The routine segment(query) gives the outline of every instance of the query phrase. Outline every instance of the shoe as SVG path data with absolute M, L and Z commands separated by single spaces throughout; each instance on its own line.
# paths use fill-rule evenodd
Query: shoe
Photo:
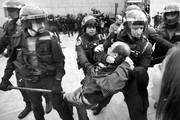
M 46 102 L 45 113 L 47 114 L 51 112 L 52 110 L 52 103 L 50 102 Z
M 18 116 L 19 119 L 22 119 L 28 115 L 32 110 L 31 106 L 26 106 L 25 108 Z
M 103 108 L 104 107 L 98 106 L 90 110 L 94 111 L 93 112 L 93 115 L 98 115 L 101 111 Z

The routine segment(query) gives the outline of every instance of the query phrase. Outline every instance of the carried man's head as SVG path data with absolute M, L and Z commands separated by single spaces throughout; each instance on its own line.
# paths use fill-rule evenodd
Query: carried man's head
M 118 42 L 114 42 L 109 49 L 107 54 L 110 55 L 110 56 L 115 58 L 121 55 L 121 56 L 126 57 L 128 57 L 130 54 L 130 49 L 129 45 L 123 42 L 117 41 Z

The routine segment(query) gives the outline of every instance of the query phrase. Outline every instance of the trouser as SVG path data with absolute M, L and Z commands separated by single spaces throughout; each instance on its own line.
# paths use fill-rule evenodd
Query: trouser
M 134 70 L 134 76 L 127 81 L 125 86 L 122 91 L 124 95 L 125 99 L 125 101 L 127 105 L 129 111 L 130 119 L 133 120 L 147 120 L 147 110 L 149 105 L 148 96 L 147 88 L 148 82 L 148 76 L 144 69 L 138 68 Z
M 17 86 L 20 87 L 25 87 L 25 82 L 26 81 L 22 80 L 22 78 L 20 74 L 16 69 L 15 72 L 17 82 Z M 26 91 L 22 90 L 20 90 L 21 94 L 23 98 L 23 101 L 27 104 L 25 105 L 31 106 L 30 100 Z
M 71 104 L 77 108 L 77 109 L 79 120 L 89 120 L 89 119 L 87 115 L 86 109 L 92 109 L 92 108 L 97 106 L 97 104 L 91 104 L 82 94 L 82 89 L 81 87 L 75 90 L 75 91 L 71 93 L 67 93 L 65 94 L 65 98 L 63 99 L 65 99 Z
M 53 95 L 53 97 L 51 97 L 52 105 L 54 109 L 55 109 L 63 120 L 73 120 L 73 113 L 72 108 L 66 101 L 62 100 L 61 96 L 57 95 Z M 42 92 L 37 92 L 27 91 L 29 97 L 31 102 L 34 115 L 36 120 L 45 120 L 44 115 L 44 110 L 42 104 Z M 26 87 L 33 88 L 47 89 L 51 90 L 52 88 L 57 87 L 54 89 L 57 89 L 62 90 L 61 83 L 58 84 L 60 85 L 54 84 L 55 80 L 55 77 L 53 76 L 47 76 L 41 79 L 37 82 L 33 82 L 27 81 L 25 83 Z
M 98 107 L 103 108 L 107 106 L 107 104 L 109 104 L 111 99 L 113 95 L 112 95 L 105 97 L 100 103 L 99 101 Z
M 15 73 L 17 82 L 17 86 L 20 87 L 25 87 L 25 82 L 22 78 L 20 73 L 16 70 L 15 69 Z M 31 106 L 30 100 L 28 96 L 26 91 L 22 90 L 20 90 L 21 94 L 23 98 L 23 100 L 26 104 L 27 105 Z M 50 94 L 48 93 L 43 93 L 43 97 L 45 98 L 46 103 L 49 103 L 50 101 Z

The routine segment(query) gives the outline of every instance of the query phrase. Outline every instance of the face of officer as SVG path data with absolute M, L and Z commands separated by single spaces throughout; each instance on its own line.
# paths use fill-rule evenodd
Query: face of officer
M 140 37 L 141 37 L 144 30 L 144 25 L 134 25 L 132 24 L 130 28 L 131 32 L 131 35 L 136 38 L 140 39 Z
M 44 30 L 44 26 L 45 26 L 43 21 L 33 20 L 32 20 L 31 24 L 31 28 L 28 29 L 28 33 L 32 36 L 38 35 L 36 34 L 39 33 L 43 28 Z
M 168 21 L 168 24 L 173 24 L 175 22 L 171 22 L 171 21 L 175 20 L 178 16 L 178 12 L 169 12 L 165 13 L 165 15 L 166 19 L 170 21 L 169 23 Z
M 4 8 L 5 16 L 6 17 L 8 17 L 12 19 L 18 18 L 19 14 L 19 9 L 15 8 Z
M 86 33 L 90 36 L 94 36 L 96 33 L 96 26 L 87 26 L 86 29 Z

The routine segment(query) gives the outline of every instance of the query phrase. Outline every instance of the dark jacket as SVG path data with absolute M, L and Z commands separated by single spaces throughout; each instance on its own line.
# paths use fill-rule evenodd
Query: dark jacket
M 162 37 L 152 26 L 148 26 L 148 28 L 146 32 L 148 33 L 146 33 L 150 43 L 153 45 L 156 43 L 161 45 L 162 46 L 163 46 L 168 49 L 174 46 L 171 42 Z
M 82 87 L 83 92 L 82 92 L 85 97 L 90 103 L 95 104 L 99 103 L 100 102 L 106 97 L 110 95 L 112 95 L 120 91 L 124 88 L 125 84 L 129 77 L 130 69 L 130 67 L 128 63 L 124 62 L 118 66 L 108 65 L 108 66 L 97 71 L 95 71 L 95 74 L 87 75 L 86 76 L 84 79 L 85 79 L 85 81 Z
M 83 34 L 77 38 L 76 46 L 77 58 L 78 67 L 80 68 L 84 68 L 83 69 L 86 75 L 86 63 L 91 64 L 92 64 L 92 65 L 96 63 L 96 60 L 95 62 L 93 58 L 94 54 L 94 48 L 98 45 L 103 43 L 104 41 L 103 36 L 101 34 L 97 34 L 93 36 L 89 36 L 89 35 L 85 33 Z
M 49 32 L 44 32 L 36 36 L 36 54 L 38 59 L 37 59 L 39 64 L 38 65 L 38 69 L 44 71 L 40 71 L 43 73 L 43 78 L 44 76 L 45 78 L 44 73 L 47 75 L 50 73 L 54 73 L 54 76 L 59 77 L 57 78 L 62 79 L 63 75 L 65 74 L 64 65 L 65 64 L 64 60 L 65 58 L 62 52 L 62 50 L 60 46 L 56 37 L 50 35 Z M 27 41 L 29 37 L 26 33 L 25 35 L 23 32 L 21 34 L 17 34 L 13 37 L 17 38 L 15 39 L 14 40 L 16 44 L 13 48 L 13 51 L 8 61 L 8 63 L 6 67 L 4 76 L 2 77 L 5 79 L 9 79 L 11 76 L 14 69 L 18 69 L 23 76 L 24 77 L 33 77 L 32 71 L 34 71 L 36 67 L 33 66 L 29 61 L 30 56 L 34 54 L 29 52 L 28 53 L 27 42 Z
M 16 23 L 18 19 L 14 19 L 10 21 L 6 21 L 3 26 L 3 34 L 0 40 L 0 54 L 2 54 L 7 47 L 8 52 L 7 50 L 8 57 L 12 51 L 12 47 L 14 46 L 13 43 L 14 45 L 13 40 L 13 35 L 16 34 L 21 31 L 21 27 Z
M 171 29 L 167 29 L 165 25 L 161 25 L 163 26 L 159 29 L 158 30 L 158 34 L 163 38 L 167 40 L 167 41 L 172 43 L 173 44 L 179 41 L 180 41 L 180 24 L 179 24 L 175 27 L 177 28 Z M 154 64 L 156 64 L 162 62 L 163 58 L 164 59 L 167 52 L 169 48 L 167 48 L 162 45 L 158 43 L 157 43 L 155 47 L 155 49 L 153 53 L 154 60 Z M 168 31 L 171 31 L 172 35 L 172 37 L 170 37 L 170 32 Z

